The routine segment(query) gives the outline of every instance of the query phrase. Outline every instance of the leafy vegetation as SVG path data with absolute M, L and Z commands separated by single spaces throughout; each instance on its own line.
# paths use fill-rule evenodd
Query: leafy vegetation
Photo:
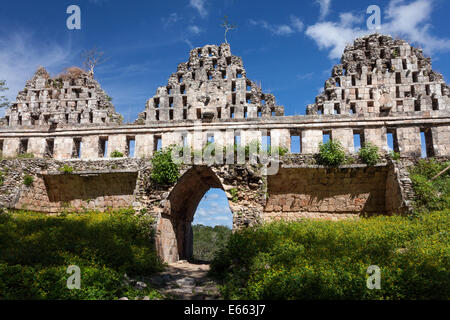
M 441 299 L 448 300 L 450 297 L 449 262 L 448 256 L 450 240 L 449 236 L 450 222 L 448 218 L 450 210 L 420 216 L 414 220 L 403 217 L 377 217 L 359 220 L 331 221 L 315 221 L 307 220 L 300 222 L 267 224 L 260 227 L 242 230 L 232 234 L 226 247 L 219 252 L 212 264 L 212 274 L 222 282 L 221 290 L 225 299 L 390 299 Z M 367 269 L 371 264 L 381 267 L 381 290 L 370 290 L 366 287 Z
M 5 179 L 3 171 L 0 171 L 0 186 L 4 185 L 3 184 Z
M 334 167 L 338 166 L 344 163 L 346 159 L 346 155 L 344 149 L 342 145 L 339 141 L 330 140 L 325 143 L 320 143 L 319 148 L 319 152 L 316 156 L 316 159 L 319 165 Z
M 110 158 L 120 158 L 124 157 L 124 154 L 123 153 L 116 150 L 112 152 L 110 156 L 112 157 Z
M 140 292 L 124 283 L 124 274 L 131 276 L 147 276 L 161 270 L 161 265 L 153 245 L 153 233 L 150 227 L 153 221 L 150 217 L 133 215 L 134 211 L 123 210 L 106 213 L 92 212 L 84 214 L 69 214 L 57 217 L 30 212 L 0 213 L 0 299 L 115 299 L 125 296 L 131 297 L 144 296 L 157 297 L 158 293 L 149 287 Z M 69 275 L 65 272 L 70 265 L 78 265 L 81 270 L 81 290 L 69 290 L 66 285 Z
M 26 174 L 23 179 L 23 184 L 26 186 L 30 186 L 32 185 L 34 181 L 34 177 L 30 175 Z
M 422 158 L 410 171 L 410 177 L 412 181 L 415 194 L 414 203 L 414 207 L 417 213 L 422 212 L 441 210 L 450 208 L 450 170 L 433 180 L 431 180 L 435 177 L 450 165 L 450 161 L 444 162 L 438 162 L 437 160 L 433 159 L 426 160 Z
M 370 166 L 374 166 L 375 165 L 379 162 L 381 158 L 379 154 L 379 148 L 368 141 L 359 151 L 358 154 L 361 161 L 366 164 Z
M 230 188 L 230 193 L 232 197 L 232 202 L 236 203 L 237 201 L 238 203 L 238 192 L 237 188 L 232 188 L 231 190 Z
M 396 152 L 392 150 L 389 153 L 389 155 L 391 159 L 396 161 L 400 159 L 400 153 Z
M 180 174 L 179 169 L 179 165 L 173 161 L 172 156 L 172 147 L 169 147 L 156 152 L 151 161 L 152 165 L 151 179 L 159 185 L 165 186 L 174 184 L 178 179 Z
M 225 226 L 218 226 L 212 227 L 201 225 L 195 225 L 192 227 L 193 231 L 193 258 L 196 260 L 206 262 L 212 261 L 216 252 L 225 246 L 231 234 L 231 230 Z
M 70 174 L 73 173 L 74 169 L 74 168 L 66 164 L 63 165 L 63 166 L 58 169 L 61 172 L 66 174 Z

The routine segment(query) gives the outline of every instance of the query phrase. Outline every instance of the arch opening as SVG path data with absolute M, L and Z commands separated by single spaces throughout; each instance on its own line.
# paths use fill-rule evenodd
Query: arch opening
M 194 220 L 194 216 L 202 199 L 210 189 L 223 189 L 222 183 L 212 169 L 206 166 L 195 166 L 187 171 L 179 180 L 168 196 L 168 204 L 162 214 L 157 227 L 156 246 L 161 258 L 164 262 L 171 263 L 180 260 L 190 260 L 193 255 L 193 236 L 192 223 Z

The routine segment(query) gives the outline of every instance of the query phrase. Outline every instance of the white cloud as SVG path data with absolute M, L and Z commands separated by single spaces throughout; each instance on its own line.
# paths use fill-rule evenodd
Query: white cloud
M 172 13 L 167 17 L 165 17 L 161 18 L 161 19 L 163 23 L 166 28 L 176 23 L 181 20 L 181 17 L 176 13 Z
M 197 10 L 200 16 L 204 18 L 205 17 L 208 15 L 208 12 L 205 7 L 206 0 L 190 0 L 189 5 L 193 8 Z
M 332 0 L 316 0 L 316 3 L 319 4 L 320 8 L 320 20 L 322 20 L 326 18 L 326 15 L 327 17 L 330 11 L 331 1 Z
M 290 24 L 273 25 L 264 20 L 258 20 L 260 21 L 252 20 L 254 19 L 249 20 L 249 23 L 254 26 L 259 26 L 267 30 L 273 34 L 276 35 L 281 36 L 285 36 L 293 34 L 297 32 L 301 32 L 302 31 L 304 26 L 302 21 L 297 17 L 293 16 L 290 17 Z
M 188 27 L 188 31 L 193 34 L 196 35 L 202 32 L 202 31 L 199 27 L 195 25 L 192 25 Z
M 402 38 L 411 42 L 415 45 L 423 46 L 426 53 L 430 54 L 435 51 L 444 50 L 450 50 L 450 39 L 443 39 L 433 36 L 430 32 L 430 26 L 427 22 L 430 20 L 433 7 L 433 1 L 427 0 L 417 0 L 407 3 L 403 0 L 391 0 L 387 8 L 385 18 L 385 22 L 378 31 L 379 33 L 388 34 Z M 350 44 L 358 37 L 368 34 L 373 33 L 373 30 L 367 30 L 364 25 L 364 29 L 359 26 L 365 20 L 360 17 L 356 16 L 351 13 L 340 13 L 340 22 L 322 21 L 310 26 L 306 30 L 306 34 L 316 42 L 320 49 L 330 50 L 329 55 L 330 59 L 336 59 L 341 57 L 346 45 Z
M 39 66 L 44 66 L 50 72 L 61 72 L 65 67 L 69 67 L 73 57 L 70 46 L 65 47 L 55 43 L 46 43 L 33 41 L 33 34 L 21 32 L 15 32 L 0 38 L 0 79 L 6 80 L 7 86 L 10 90 L 6 92 L 7 96 L 10 101 L 14 101 L 19 91 L 23 89 L 27 80 L 30 79 Z
M 291 15 L 290 20 L 291 20 L 291 24 L 295 31 L 296 30 L 298 32 L 302 32 L 304 27 L 304 24 L 298 17 Z

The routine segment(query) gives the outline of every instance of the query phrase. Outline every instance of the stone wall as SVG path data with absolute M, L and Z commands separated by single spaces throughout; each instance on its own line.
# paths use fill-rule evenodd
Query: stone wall
M 0 189 L 0 206 L 17 209 L 24 209 L 34 211 L 52 213 L 60 213 L 64 211 L 73 211 L 118 209 L 133 207 L 139 210 L 143 205 L 139 202 L 142 182 L 141 172 L 145 169 L 145 162 L 127 159 L 106 161 L 91 161 L 87 162 L 79 161 L 61 162 L 52 160 L 36 159 L 26 159 L 22 160 L 0 160 L 0 170 L 6 179 Z M 32 177 L 33 183 L 28 186 L 24 184 L 24 179 L 27 175 Z M 61 170 L 65 167 L 73 169 L 73 173 L 65 173 Z
M 294 220 L 301 218 L 322 218 L 335 219 L 345 217 L 380 214 L 386 214 L 386 186 L 388 167 L 384 165 L 369 168 L 361 164 L 338 168 L 300 167 L 282 168 L 277 175 L 268 176 L 268 200 L 264 210 L 264 217 L 266 221 L 275 219 Z

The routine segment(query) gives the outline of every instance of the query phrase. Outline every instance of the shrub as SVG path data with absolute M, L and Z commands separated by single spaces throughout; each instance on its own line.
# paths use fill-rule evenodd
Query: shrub
M 273 146 L 275 147 L 271 147 L 269 153 L 271 155 L 278 154 L 279 156 L 283 156 L 287 154 L 290 151 L 286 148 L 281 146 Z
M 395 153 L 392 149 L 389 153 L 389 155 L 391 159 L 396 161 L 400 159 L 400 153 L 396 152 Z
M 344 163 L 346 156 L 344 149 L 339 141 L 329 140 L 326 144 L 320 143 L 319 148 L 319 152 L 316 156 L 317 161 L 320 165 L 329 166 L 338 166 Z
M 291 300 L 300 299 L 312 300 L 317 299 L 373 299 L 388 300 L 411 299 L 450 299 L 450 291 L 448 250 L 450 241 L 449 234 L 450 223 L 447 211 L 428 214 L 412 220 L 405 217 L 376 217 L 358 220 L 348 220 L 335 222 L 306 220 L 301 222 L 283 222 L 267 224 L 259 227 L 241 230 L 232 234 L 226 247 L 218 252 L 211 266 L 211 274 L 222 283 L 221 291 L 225 299 L 287 299 Z M 371 264 L 381 267 L 381 290 L 370 290 L 366 288 L 367 269 Z
M 237 201 L 238 203 L 238 192 L 237 188 L 232 188 L 231 190 L 230 188 L 230 193 L 232 197 L 232 202 L 236 203 Z
M 173 185 L 178 179 L 180 174 L 179 171 L 179 166 L 173 161 L 172 156 L 172 146 L 167 148 L 156 152 L 151 161 L 152 165 L 151 179 L 156 183 L 163 186 Z
M 3 171 L 0 171 L 0 186 L 2 186 L 4 182 L 4 180 L 5 180 Z
M 68 174 L 69 174 L 73 173 L 74 169 L 74 168 L 66 164 L 65 165 L 59 168 L 58 170 L 63 173 Z
M 34 181 L 34 177 L 30 175 L 28 175 L 28 174 L 24 176 L 23 181 L 24 185 L 26 186 L 30 186 L 32 185 Z
M 124 157 L 124 154 L 116 150 L 111 153 L 111 158 L 120 158 Z
M 419 160 L 418 164 L 410 169 L 410 176 L 415 194 L 414 199 L 414 208 L 418 211 L 430 211 L 443 210 L 450 207 L 450 171 L 448 171 L 433 181 L 430 180 L 433 178 L 450 165 L 450 161 L 442 163 L 439 162 L 434 159 L 429 160 Z
M 125 296 L 131 297 L 148 295 L 155 296 L 155 290 L 149 287 L 139 293 L 123 283 L 125 273 L 131 276 L 149 276 L 161 270 L 162 266 L 153 244 L 153 231 L 149 226 L 154 222 L 148 217 L 137 217 L 128 210 L 102 213 L 94 212 L 79 214 L 68 214 L 64 217 L 56 217 L 38 213 L 22 212 L 0 215 L 0 299 L 115 299 Z M 70 275 L 66 273 L 68 265 L 78 265 L 81 270 L 81 290 L 68 290 L 65 283 Z
M 366 143 L 359 151 L 358 154 L 361 161 L 366 164 L 370 166 L 373 166 L 377 164 L 380 160 L 380 156 L 378 152 L 379 148 L 369 142 L 370 143 Z

